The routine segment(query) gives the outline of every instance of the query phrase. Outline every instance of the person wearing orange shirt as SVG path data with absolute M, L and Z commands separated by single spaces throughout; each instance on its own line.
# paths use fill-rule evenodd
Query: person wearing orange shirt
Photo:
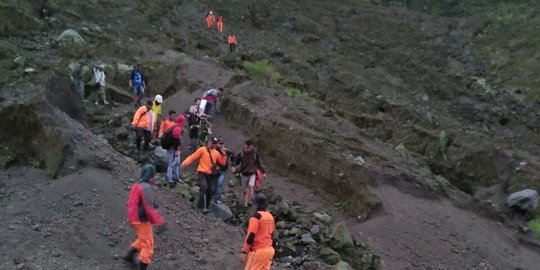
M 252 201 L 256 208 L 256 212 L 249 219 L 246 237 L 242 248 L 242 252 L 240 256 L 240 261 L 245 264 L 244 270 L 269 270 L 271 267 L 273 257 L 275 253 L 273 246 L 273 235 L 275 227 L 275 222 L 273 217 L 267 210 L 268 202 L 266 197 L 263 193 L 259 193 L 253 197 Z
M 163 134 L 173 126 L 175 125 L 176 117 L 176 112 L 172 110 L 169 112 L 168 118 L 161 122 L 160 127 L 158 134 L 158 138 L 161 138 Z
M 223 31 L 223 16 L 220 15 L 218 18 L 217 23 L 217 27 L 219 32 L 222 33 Z
M 148 152 L 149 148 L 149 144 L 152 137 L 152 132 L 154 128 L 154 115 L 152 111 L 152 103 L 153 103 L 150 99 L 145 105 L 140 107 L 135 113 L 131 124 L 133 129 L 135 130 L 136 136 L 136 148 L 139 152 L 141 142 L 144 136 L 144 143 L 143 150 Z
M 230 52 L 234 52 L 235 50 L 235 48 L 237 44 L 237 40 L 235 36 L 231 33 L 229 33 L 228 39 L 228 43 L 230 47 Z
M 207 15 L 206 17 L 207 27 L 208 29 L 212 29 L 214 26 L 215 18 L 211 10 Z
M 183 161 L 180 166 L 182 170 L 196 160 L 199 161 L 197 169 L 197 178 L 200 194 L 197 204 L 204 214 L 208 213 L 208 207 L 210 206 L 210 202 L 213 197 L 215 188 L 216 178 L 220 172 L 218 168 L 214 169 L 217 164 L 224 166 L 226 165 L 226 152 L 219 146 L 218 142 L 219 142 L 218 138 L 211 138 L 206 146 L 201 146 L 192 154 Z

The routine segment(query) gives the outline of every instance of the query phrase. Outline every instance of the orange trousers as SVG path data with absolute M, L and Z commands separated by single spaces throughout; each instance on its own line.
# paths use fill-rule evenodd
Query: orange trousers
M 135 231 L 137 236 L 137 240 L 132 243 L 131 247 L 135 248 L 140 252 L 139 257 L 139 261 L 150 265 L 153 254 L 154 244 L 154 240 L 153 235 L 152 226 L 150 222 L 145 222 L 141 223 L 131 223 Z
M 223 32 L 223 23 L 218 22 L 217 25 L 218 30 L 219 32 Z
M 208 29 L 210 29 L 214 27 L 214 21 L 212 20 L 207 20 L 207 25 Z
M 272 261 L 275 251 L 273 247 L 267 247 L 269 248 L 258 249 L 260 250 L 250 252 L 248 253 L 246 263 L 244 270 L 269 270 L 271 267 Z

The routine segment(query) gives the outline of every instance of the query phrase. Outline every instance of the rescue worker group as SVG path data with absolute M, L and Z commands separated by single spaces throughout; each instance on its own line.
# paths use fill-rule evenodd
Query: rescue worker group
M 195 203 L 203 214 L 207 214 L 212 201 L 217 204 L 223 204 L 223 187 L 229 173 L 237 174 L 240 179 L 243 195 L 243 205 L 247 208 L 251 203 L 257 211 L 248 220 L 247 232 L 240 254 L 240 261 L 245 264 L 245 269 L 270 269 L 275 251 L 273 247 L 273 237 L 275 222 L 273 216 L 267 211 L 268 201 L 262 191 L 254 195 L 255 188 L 267 175 L 252 141 L 248 139 L 239 153 L 235 153 L 225 147 L 225 141 L 221 138 L 213 137 L 211 123 L 216 114 L 221 114 L 217 104 L 223 96 L 224 88 L 212 89 L 205 92 L 201 98 L 196 98 L 191 106 L 181 114 L 177 115 L 176 111 L 169 111 L 166 117 L 160 112 L 164 97 L 158 95 L 141 105 L 141 101 L 145 96 L 146 81 L 140 64 L 136 63 L 131 73 L 129 86 L 133 92 L 133 101 L 136 109 L 131 124 L 135 134 L 135 147 L 137 155 L 157 148 L 166 152 L 168 163 L 166 174 L 167 185 L 173 189 L 177 183 L 183 183 L 181 171 L 191 164 L 197 162 L 197 184 L 200 194 Z M 131 188 L 128 201 L 128 219 L 136 234 L 137 239 L 133 242 L 123 259 L 135 269 L 147 269 L 151 262 L 154 250 L 153 226 L 157 226 L 156 233 L 165 230 L 165 220 L 157 209 L 156 200 L 153 187 L 156 183 L 156 167 L 150 163 L 142 167 L 138 180 Z M 190 134 L 187 148 L 190 154 L 181 162 L 181 139 L 185 129 Z M 206 17 L 207 29 L 214 29 L 216 18 L 211 10 Z M 229 34 L 228 41 L 231 53 L 235 50 L 236 36 Z M 223 16 L 217 16 L 217 31 L 223 32 Z

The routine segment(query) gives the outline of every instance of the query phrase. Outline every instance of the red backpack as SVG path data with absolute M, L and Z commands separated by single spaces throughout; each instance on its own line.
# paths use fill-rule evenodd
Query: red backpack
M 261 168 L 257 169 L 255 185 L 256 188 L 260 188 L 262 184 L 263 176 L 262 170 L 260 169 Z

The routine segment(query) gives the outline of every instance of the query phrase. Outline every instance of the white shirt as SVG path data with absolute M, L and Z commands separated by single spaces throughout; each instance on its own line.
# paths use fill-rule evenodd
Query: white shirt
M 106 78 L 104 71 L 101 70 L 97 68 L 94 68 L 93 73 L 94 71 L 94 81 L 97 85 L 98 82 L 101 86 L 105 86 L 105 76 Z

